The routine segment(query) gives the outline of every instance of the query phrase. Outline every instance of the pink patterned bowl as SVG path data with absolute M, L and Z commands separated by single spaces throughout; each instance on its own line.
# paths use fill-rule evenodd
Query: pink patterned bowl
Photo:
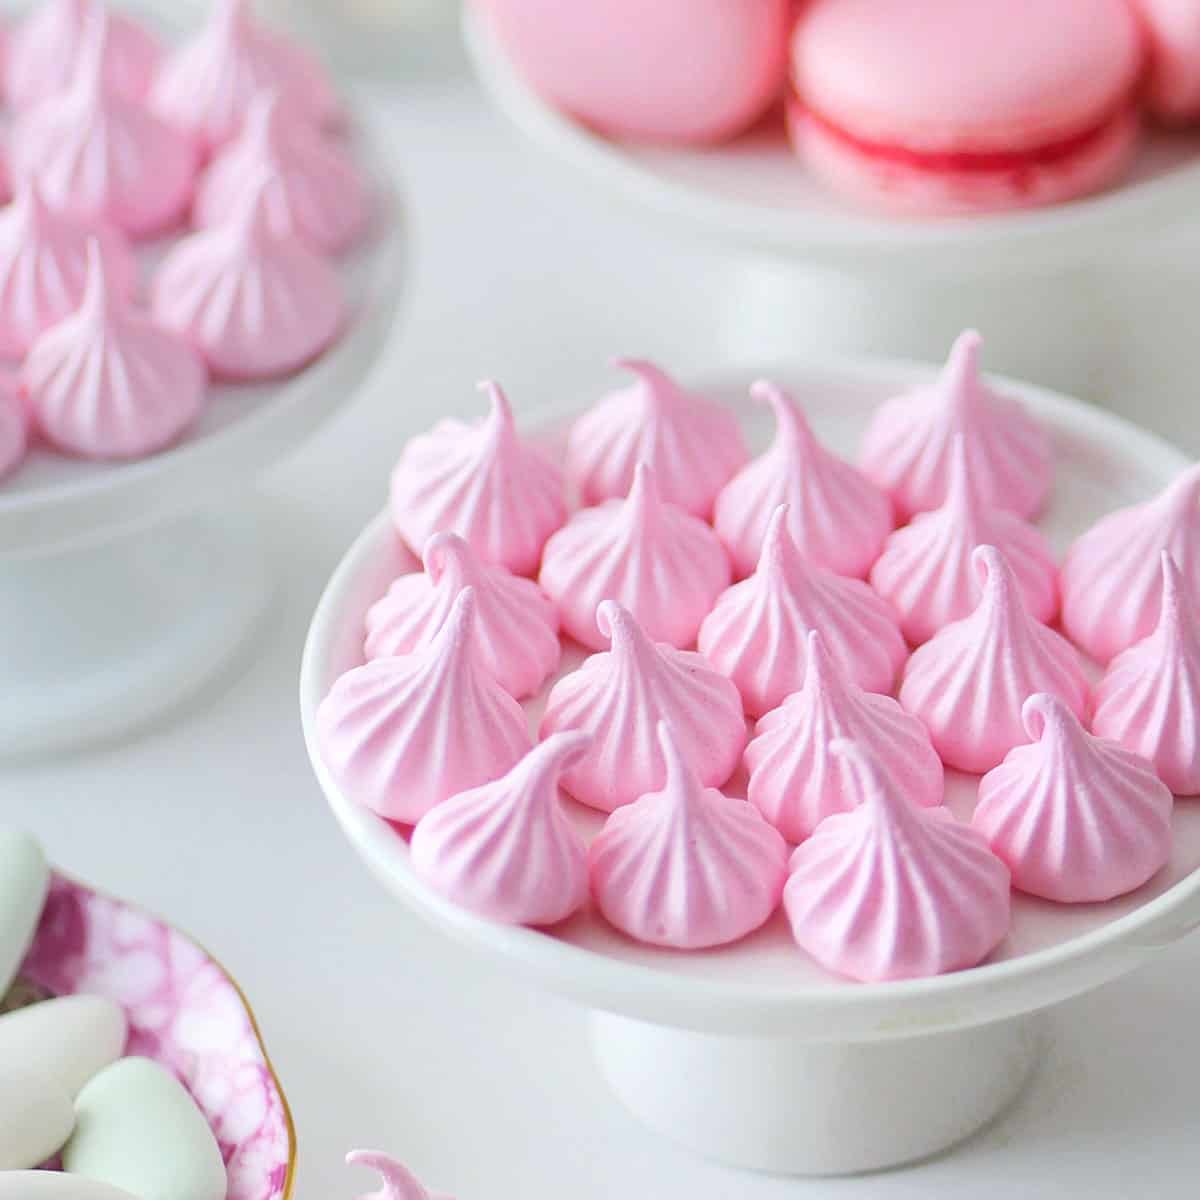
M 227 1200 L 289 1200 L 295 1172 L 295 1132 L 286 1099 L 271 1066 L 252 1013 L 237 984 L 214 958 L 184 935 L 156 917 L 56 874 L 35 939 L 9 1000 L 10 1007 L 50 996 L 85 992 L 109 997 L 124 1007 L 131 1027 L 127 1053 L 148 1056 L 173 1071 L 190 1091 L 210 1123 L 226 1161 L 229 1183 Z

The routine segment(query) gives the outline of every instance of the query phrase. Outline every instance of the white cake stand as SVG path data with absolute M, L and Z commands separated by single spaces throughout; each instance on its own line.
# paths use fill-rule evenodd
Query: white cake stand
M 314 615 L 302 665 L 300 703 L 310 758 L 334 814 L 357 853 L 401 902 L 474 952 L 502 963 L 506 972 L 570 998 L 588 1009 L 599 1068 L 623 1102 L 650 1127 L 704 1155 L 740 1166 L 792 1173 L 840 1173 L 885 1167 L 938 1152 L 980 1127 L 1018 1094 L 1041 1052 L 1046 1008 L 1126 972 L 1200 924 L 1200 801 L 1176 805 L 1174 854 L 1168 867 L 1135 894 L 1104 905 L 1060 906 L 1016 896 L 1012 933 L 987 965 L 945 977 L 896 984 L 854 985 L 828 976 L 793 945 L 781 916 L 738 945 L 705 953 L 676 953 L 635 945 L 589 910 L 549 933 L 490 924 L 436 897 L 412 873 L 407 841 L 391 826 L 344 795 L 323 766 L 314 733 L 315 710 L 338 674 L 362 660 L 363 614 L 399 570 L 413 569 L 384 513 L 368 526 L 337 568 Z M 1041 389 L 1009 383 L 1054 431 L 1058 460 L 1056 492 L 1043 526 L 1059 549 L 1108 508 L 1152 494 L 1186 464 L 1176 450 L 1117 418 Z M 768 373 L 794 391 L 824 439 L 848 452 L 878 400 L 930 374 L 927 368 L 888 364 L 877 366 L 783 367 Z M 768 436 L 764 416 L 743 401 L 750 376 L 726 371 L 701 385 L 706 393 L 739 405 L 751 439 L 761 446 Z M 974 804 L 974 779 L 954 775 L 947 799 L 961 817 Z M 595 833 L 599 818 L 571 804 L 585 835 Z M 542 426 L 563 427 L 561 407 Z
M 362 137 L 359 156 L 371 172 L 378 204 L 372 234 L 346 261 L 343 273 L 352 310 L 347 330 L 335 347 L 297 375 L 272 384 L 216 387 L 202 421 L 172 450 L 129 464 L 87 463 L 36 450 L 15 475 L 0 484 L 0 623 L 7 649 L 0 657 L 0 756 L 35 754 L 109 737 L 158 716 L 225 670 L 268 609 L 272 576 L 268 558 L 240 501 L 262 471 L 294 449 L 361 387 L 386 341 L 397 313 L 407 274 L 402 204 L 381 150 Z
M 638 206 L 678 231 L 724 243 L 734 254 L 722 292 L 721 349 L 732 362 L 834 355 L 889 354 L 939 359 L 962 327 L 975 326 L 987 336 L 989 362 L 1010 373 L 1041 380 L 1135 416 L 1147 403 L 1191 400 L 1176 379 L 1194 377 L 1199 359 L 1192 317 L 1200 284 L 1200 208 L 1200 135 L 1152 135 L 1125 185 L 1091 198 L 1051 208 L 977 218 L 920 221 L 880 218 L 853 210 L 810 178 L 788 147 L 779 121 L 716 151 L 637 146 L 605 140 L 545 103 L 516 72 L 477 6 L 466 7 L 466 44 L 484 87 L 498 107 L 530 140 L 588 180 L 592 188 Z M 1180 249 L 1180 238 L 1192 233 L 1193 247 Z

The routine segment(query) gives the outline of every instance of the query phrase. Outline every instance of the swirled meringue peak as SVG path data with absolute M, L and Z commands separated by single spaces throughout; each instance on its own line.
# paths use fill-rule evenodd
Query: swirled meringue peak
M 559 680 L 551 690 L 541 725 L 541 737 L 569 729 L 584 729 L 594 736 L 589 751 L 564 774 L 564 787 L 581 803 L 608 813 L 663 785 L 666 767 L 655 732 L 658 721 L 666 719 L 685 758 L 705 786 L 721 786 L 734 773 L 745 745 L 746 728 L 736 688 L 700 655 L 652 641 L 629 612 L 613 600 L 601 603 L 595 618 L 599 629 L 611 643 L 611 650 L 590 656 L 578 670 Z
M 920 978 L 967 968 L 981 962 L 1006 936 L 1011 919 L 1010 872 L 977 831 L 957 821 L 945 807 L 919 808 L 902 795 L 881 760 L 860 742 L 837 738 L 829 747 L 847 774 L 846 786 L 855 802 L 850 810 L 829 816 L 793 854 L 783 901 L 796 942 L 829 970 L 865 982 Z
M 299 369 L 325 351 L 341 333 L 346 310 L 341 279 L 330 261 L 294 237 L 280 237 L 271 231 L 267 215 L 268 176 L 260 175 L 249 186 L 234 217 L 224 226 L 191 234 L 171 247 L 152 280 L 151 305 L 158 322 L 188 336 L 202 353 L 214 374 L 227 379 L 252 380 L 281 376 Z
M 828 650 L 851 679 L 870 692 L 890 692 L 907 652 L 893 609 L 865 583 L 808 564 L 794 543 L 789 528 L 789 505 L 780 504 L 770 518 L 755 574 L 725 590 L 701 626 L 697 645 L 703 655 L 736 683 L 748 715 L 761 716 L 804 685 L 808 663 L 808 634 L 815 629 L 821 630 Z
M 1027 893 L 1062 903 L 1103 902 L 1140 887 L 1166 863 L 1170 855 L 1172 794 L 1147 761 L 1114 741 L 1089 734 L 1060 698 L 1039 692 L 1024 703 L 1023 720 L 1032 743 L 1013 748 L 1000 765 L 983 776 L 972 823 L 1011 870 L 1014 886 Z
M 1162 589 L 1160 553 L 1166 549 L 1193 590 L 1200 588 L 1200 462 L 1186 469 L 1154 499 L 1110 512 L 1077 539 L 1068 550 L 1060 575 L 1063 627 L 1071 640 L 1101 664 L 1151 634 L 1159 618 Z
M 183 337 L 159 327 L 110 286 L 98 242 L 91 242 L 87 288 L 79 310 L 38 336 L 24 361 L 20 375 L 38 427 L 50 443 L 67 453 L 101 459 L 133 458 L 150 454 L 171 444 L 197 419 L 207 396 L 207 371 L 199 355 Z
M 891 507 L 887 497 L 853 466 L 835 456 L 817 441 L 797 403 L 775 384 L 760 380 L 751 387 L 751 397 L 772 407 L 776 421 L 776 437 L 768 450 L 741 470 L 719 493 L 714 508 L 714 528 L 729 552 L 738 578 L 749 576 L 758 561 L 771 517 L 780 504 L 787 503 L 789 532 L 803 556 L 813 564 L 846 576 L 865 577 L 893 526 Z
M 567 442 L 566 475 L 586 505 L 626 496 L 633 485 L 637 465 L 644 461 L 653 468 L 662 499 L 707 520 L 720 489 L 749 458 L 737 419 L 729 409 L 686 391 L 657 366 L 643 360 L 623 359 L 615 364 L 635 374 L 637 382 L 604 398 L 574 423 Z
M 537 692 L 558 666 L 561 654 L 556 608 L 535 582 L 480 559 L 465 540 L 453 533 L 437 533 L 428 540 L 423 553 L 424 571 L 401 575 L 367 613 L 365 652 L 367 660 L 415 652 L 428 645 L 440 630 L 461 591 L 470 585 L 476 593 L 476 631 L 481 662 L 513 698 L 522 699 Z
M 76 310 L 82 301 L 87 281 L 89 242 L 97 241 L 110 288 L 124 296 L 132 295 L 138 271 L 131 251 L 122 234 L 104 224 L 83 220 L 67 212 L 55 212 L 46 205 L 36 183 L 28 181 L 20 185 L 15 201 L 0 213 L 0 357 L 22 358 L 39 334 Z
M 749 803 L 703 785 L 674 736 L 669 721 L 656 724 L 657 739 L 666 769 L 663 787 L 612 813 L 590 848 L 591 891 L 601 912 L 612 925 L 640 942 L 679 949 L 701 949 L 735 942 L 763 925 L 777 908 L 787 869 L 787 847 L 783 838 Z
M 1028 696 L 1043 691 L 1059 696 L 1077 716 L 1083 717 L 1088 701 L 1088 685 L 1075 650 L 1060 635 L 1033 619 L 1025 608 L 1015 576 L 1000 551 L 986 544 L 973 551 L 972 562 L 982 581 L 980 601 L 969 616 L 946 626 L 910 656 L 899 694 L 900 703 L 923 720 L 945 765 L 980 774 L 996 766 L 1011 748 L 1026 741 L 1020 710 Z
M 955 434 L 950 455 L 950 476 L 945 502 L 940 508 L 917 515 L 910 524 L 891 533 L 869 579 L 875 590 L 890 601 L 900 616 L 902 632 L 911 644 L 921 644 L 944 626 L 969 614 L 979 599 L 980 582 L 970 558 L 977 545 L 990 544 L 1001 550 L 1011 568 L 1030 616 L 1046 624 L 1054 619 L 1058 606 L 1058 571 L 1051 546 L 1042 533 L 1013 512 L 995 506 L 984 497 L 971 470 L 963 434 Z
M 588 895 L 588 858 L 585 843 L 562 808 L 558 780 L 563 769 L 587 750 L 591 735 L 579 731 L 556 734 L 536 746 L 503 777 L 452 797 L 421 818 L 411 839 L 412 864 L 418 876 L 438 894 L 486 918 L 510 924 L 548 926 L 561 922 L 581 907 Z
M 518 435 L 509 402 L 499 384 L 488 380 L 480 385 L 490 399 L 490 413 L 474 426 L 457 420 L 442 420 L 431 431 L 408 440 L 390 479 L 390 509 L 394 527 L 408 546 L 418 553 L 431 535 L 444 529 L 461 535 L 481 557 L 524 576 L 536 573 L 546 539 L 564 524 L 567 515 L 562 474 L 536 447 L 523 442 Z
M 239 209 L 248 184 L 262 169 L 267 171 L 266 200 L 268 226 L 279 236 L 295 235 L 323 252 L 337 253 L 349 248 L 363 233 L 370 214 L 365 182 L 351 158 L 304 118 L 289 114 L 277 89 L 255 96 L 239 136 L 219 153 L 202 176 L 193 208 L 194 223 L 203 227 L 221 224 Z
M 317 712 L 317 733 L 323 761 L 336 782 L 349 798 L 392 820 L 411 825 L 449 797 L 497 778 L 516 764 L 532 745 L 523 710 L 481 664 L 475 632 L 476 599 L 473 587 L 461 591 L 442 629 L 425 648 L 412 654 L 378 659 L 347 671 L 334 684 Z
M 859 463 L 868 476 L 891 496 L 900 519 L 942 506 L 949 489 L 954 438 L 959 434 L 965 439 L 969 470 L 985 503 L 1032 517 L 1043 507 L 1053 483 L 1053 458 L 1050 437 L 1017 400 L 993 391 L 981 381 L 978 362 L 982 340 L 974 330 L 961 333 L 937 382 L 890 399 L 877 410 L 864 436 Z
M 1167 551 L 1161 551 L 1162 586 L 1158 621 L 1152 633 L 1114 658 L 1094 691 L 1092 729 L 1097 735 L 1115 740 L 1149 761 L 1168 788 L 1177 795 L 1200 795 L 1200 629 L 1200 612 L 1194 584 L 1183 576 Z
M 749 773 L 748 799 L 789 841 L 799 843 L 809 836 L 826 816 L 850 809 L 858 799 L 829 750 L 832 740 L 849 737 L 869 749 L 887 765 L 898 792 L 912 803 L 931 807 L 942 803 L 944 792 L 943 766 L 922 723 L 890 697 L 869 692 L 856 685 L 830 653 L 821 634 L 814 629 L 807 634 L 807 667 L 802 688 L 760 720 L 743 757 Z
M 76 71 L 69 87 L 19 115 L 11 131 L 12 172 L 16 180 L 36 179 L 47 203 L 90 220 L 105 220 L 133 237 L 145 237 L 163 232 L 180 221 L 190 203 L 198 158 L 191 140 L 162 122 L 133 99 L 107 88 L 104 77 L 109 18 L 99 5 L 91 13 Z
M 661 498 L 653 468 L 639 462 L 629 496 L 577 511 L 566 525 L 546 542 L 538 581 L 558 607 L 564 631 L 592 650 L 603 647 L 606 640 L 596 625 L 597 606 L 605 599 L 616 599 L 632 613 L 651 639 L 682 648 L 694 644 L 699 626 L 730 579 L 730 562 L 715 534 L 705 522 Z
M 28 408 L 15 379 L 7 373 L 0 373 L 0 478 L 8 476 L 20 465 L 28 449 L 29 433 L 29 421 Z
M 346 1155 L 347 1165 L 364 1167 L 379 1174 L 383 1184 L 382 1190 L 362 1196 L 358 1200 L 453 1200 L 448 1196 L 430 1193 L 408 1169 L 391 1156 L 379 1151 L 365 1150 L 355 1150 Z

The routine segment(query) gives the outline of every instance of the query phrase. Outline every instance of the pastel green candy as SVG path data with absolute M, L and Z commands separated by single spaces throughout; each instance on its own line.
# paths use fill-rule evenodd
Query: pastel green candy
M 122 1055 L 127 1039 L 127 1022 L 122 1008 L 106 997 L 80 994 L 37 1003 L 0 1017 L 0 1065 L 22 1071 L 50 1073 L 73 1100 L 96 1073 Z
M 0 998 L 8 991 L 31 944 L 44 906 L 49 884 L 49 868 L 40 846 L 30 834 L 14 829 L 0 826 Z
M 75 1117 L 70 1098 L 52 1075 L 13 1070 L 0 1064 L 0 1172 L 36 1167 L 56 1154 L 71 1134 Z
M 0 1172 L 0 1200 L 135 1200 L 128 1193 L 96 1181 L 55 1171 L 30 1170 L 20 1171 Z

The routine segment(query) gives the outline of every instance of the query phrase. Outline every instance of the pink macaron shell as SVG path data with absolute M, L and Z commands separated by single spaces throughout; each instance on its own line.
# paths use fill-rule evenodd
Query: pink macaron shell
M 1132 0 L 1141 18 L 1149 49 L 1149 60 L 1143 97 L 1148 107 L 1156 117 L 1169 123 L 1186 123 L 1200 118 L 1200 3 L 1195 0 Z

